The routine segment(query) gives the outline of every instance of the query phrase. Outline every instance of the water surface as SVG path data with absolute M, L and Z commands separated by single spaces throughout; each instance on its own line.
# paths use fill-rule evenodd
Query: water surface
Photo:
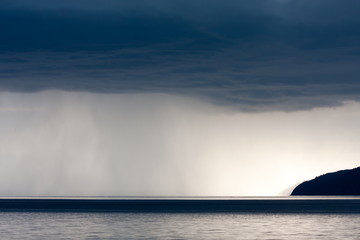
M 21 212 L 0 213 L 0 239 L 130 239 L 251 239 L 357 239 L 360 234 L 360 216 L 356 214 L 215 214 L 209 213 L 197 214 L 131 213 L 77 213 Z
M 129 240 L 136 239 L 357 239 L 360 234 L 360 213 L 352 213 L 351 209 L 359 209 L 359 198 L 339 198 L 335 197 L 325 198 L 313 198 L 228 198 L 224 199 L 212 198 L 206 199 L 200 198 L 182 199 L 176 198 L 168 199 L 120 199 L 116 198 L 116 204 L 125 200 L 132 202 L 140 200 L 146 204 L 154 200 L 159 203 L 170 201 L 171 205 L 166 207 L 182 206 L 190 200 L 190 211 L 157 211 L 141 210 L 143 205 L 130 211 L 119 211 L 108 209 L 93 211 L 70 209 L 64 208 L 60 209 L 42 208 L 44 209 L 18 208 L 9 209 L 3 208 L 0 212 L 0 239 L 125 239 Z M 221 204 L 228 206 L 230 200 L 237 200 L 230 203 L 230 208 L 239 210 L 231 212 L 227 207 L 225 211 L 211 211 L 212 208 L 221 209 Z M 312 212 L 300 211 L 283 211 L 287 209 L 305 205 L 307 209 L 312 209 Z M 205 211 L 193 211 L 200 207 L 199 203 L 205 203 Z M 91 198 L 101 204 L 110 199 Z M 73 198 L 73 200 L 81 200 L 77 203 L 87 203 L 85 198 Z M 45 203 L 50 199 L 58 202 L 59 198 L 46 198 L 36 200 L 46 200 Z M 246 211 L 247 206 L 258 211 Z M 30 199 L 18 198 L 26 202 Z M 335 211 L 331 209 L 335 207 L 341 207 Z M 288 205 L 285 209 L 281 204 Z M 67 198 L 62 200 L 72 200 Z M 343 209 L 347 211 L 337 211 Z

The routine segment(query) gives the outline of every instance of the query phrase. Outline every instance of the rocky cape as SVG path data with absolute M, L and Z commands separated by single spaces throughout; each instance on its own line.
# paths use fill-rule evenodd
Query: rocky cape
M 335 172 L 329 173 L 319 176 L 312 180 L 303 182 L 294 189 L 291 194 L 292 196 L 307 195 L 354 195 L 360 195 L 360 167 L 348 170 L 343 170 Z

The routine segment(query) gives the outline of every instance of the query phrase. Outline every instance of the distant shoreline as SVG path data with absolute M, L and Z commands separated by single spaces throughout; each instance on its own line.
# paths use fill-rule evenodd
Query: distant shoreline
M 313 195 L 322 196 L 329 196 L 333 195 L 340 196 L 346 196 L 351 195 L 356 196 L 360 196 L 360 184 L 359 186 L 360 178 L 360 167 L 356 167 L 358 168 L 342 170 L 335 172 L 327 173 L 308 181 L 306 181 L 300 184 L 292 191 L 291 196 L 301 196 L 305 195 L 309 196 Z

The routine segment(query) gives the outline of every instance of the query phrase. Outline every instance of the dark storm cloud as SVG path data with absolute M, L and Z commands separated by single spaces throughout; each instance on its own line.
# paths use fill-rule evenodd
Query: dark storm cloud
M 219 104 L 238 106 L 246 110 L 267 110 L 278 109 L 287 110 L 306 109 L 318 106 L 333 106 L 347 100 L 357 100 L 360 95 L 360 28 L 360 18 L 357 12 L 360 7 L 359 1 L 313 1 L 307 0 L 229 1 L 148 1 L 144 0 L 126 1 L 30 1 L 13 0 L 0 2 L 0 87 L 4 90 L 29 92 L 50 89 L 59 89 L 77 91 L 108 92 L 164 92 L 206 97 Z

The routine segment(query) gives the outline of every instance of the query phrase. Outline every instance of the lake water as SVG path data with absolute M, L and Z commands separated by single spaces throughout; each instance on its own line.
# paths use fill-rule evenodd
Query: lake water
M 348 200 L 351 204 L 346 208 L 342 207 L 340 212 L 330 210 L 336 206 L 332 200 L 327 211 L 323 209 L 317 212 L 312 208 L 313 213 L 306 212 L 287 211 L 283 213 L 282 202 L 271 202 L 272 211 L 237 211 L 233 212 L 225 211 L 197 211 L 193 209 L 189 211 L 174 211 L 170 212 L 134 210 L 128 211 L 119 211 L 106 209 L 106 211 L 99 210 L 95 212 L 86 210 L 78 211 L 74 209 L 33 209 L 27 208 L 19 209 L 3 208 L 0 212 L 0 239 L 125 239 L 129 240 L 134 239 L 308 239 L 359 239 L 360 233 L 360 215 L 358 211 L 358 200 L 344 199 L 343 205 Z M 245 203 L 253 202 L 259 206 L 265 204 L 270 199 L 255 200 L 247 199 Z M 291 200 L 287 199 L 284 203 L 289 204 Z M 321 202 L 322 206 L 327 203 Z M 311 204 L 312 199 L 308 199 Z M 221 201 L 215 203 L 221 204 Z M 351 209 L 354 209 L 354 214 Z

